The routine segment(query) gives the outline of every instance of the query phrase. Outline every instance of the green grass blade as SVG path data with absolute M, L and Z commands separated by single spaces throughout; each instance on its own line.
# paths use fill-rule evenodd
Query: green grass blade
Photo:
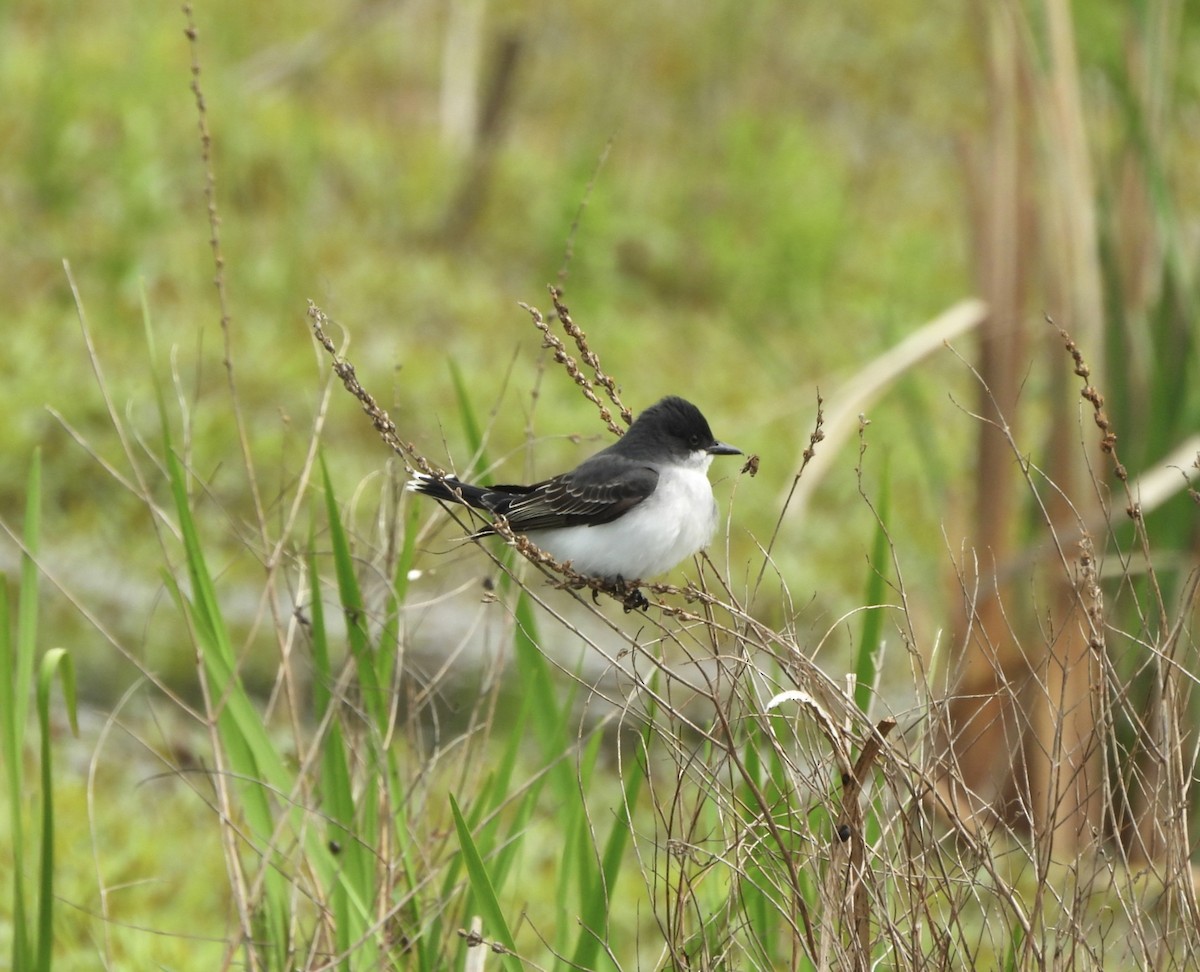
M 308 564 L 309 575 L 311 579 L 310 632 L 314 674 L 312 688 L 315 719 L 319 722 L 323 720 L 332 701 L 332 688 L 335 683 L 330 657 L 324 607 L 321 596 L 319 575 L 310 537 Z
M 353 790 L 347 759 L 347 752 L 340 726 L 333 722 L 322 745 L 322 762 L 321 789 L 322 807 L 330 819 L 326 829 L 328 850 L 334 855 L 341 870 L 331 889 L 332 905 L 336 922 L 336 939 L 339 952 L 347 952 L 364 934 L 366 926 L 360 911 L 355 905 L 355 900 L 369 902 L 374 899 L 373 870 L 367 846 L 358 838 Z M 351 967 L 348 957 L 340 966 L 348 972 Z M 362 834 L 373 834 L 365 824 L 362 828 Z M 364 794 L 364 799 L 374 798 L 372 794 Z
M 391 691 L 398 661 L 403 608 L 406 603 L 410 580 L 410 574 L 416 557 L 416 541 L 421 513 L 420 507 L 414 503 L 407 506 L 400 549 L 392 579 L 391 595 L 385 608 L 384 622 L 377 640 L 378 648 L 377 657 L 378 681 L 385 691 Z
M 485 812 L 493 815 L 493 821 L 486 830 L 493 831 L 500 826 L 501 815 L 497 813 L 510 792 L 517 762 L 524 740 L 530 704 L 529 696 L 524 696 L 522 705 L 513 724 L 507 729 L 508 739 L 495 770 L 480 795 L 480 803 Z M 509 840 L 499 840 L 489 835 L 489 840 L 499 846 L 492 873 L 498 887 L 502 887 L 511 865 L 523 843 L 521 839 L 536 807 L 536 801 L 544 786 L 545 776 L 541 775 L 529 784 L 518 808 L 508 827 Z
M 378 822 L 372 814 L 378 803 L 378 754 L 372 749 L 367 755 L 367 784 L 356 802 L 351 770 L 355 759 L 336 714 L 330 718 L 329 727 L 321 745 L 319 798 L 328 821 L 322 846 L 309 846 L 308 854 L 332 855 L 334 863 L 330 878 L 330 906 L 334 913 L 336 941 L 340 952 L 347 952 L 356 942 L 363 941 L 362 950 L 356 954 L 354 962 L 377 963 L 377 942 L 367 937 L 377 893 L 375 857 L 361 836 L 378 834 Z M 323 721 L 335 701 L 331 690 L 336 680 L 331 661 L 324 603 L 321 597 L 315 557 L 310 542 L 309 571 L 314 583 L 310 612 L 310 633 L 313 656 L 313 704 L 317 721 Z M 409 873 L 408 847 L 403 833 L 400 834 L 400 852 Z M 347 970 L 352 966 L 348 955 L 340 966 Z M 375 739 L 367 735 L 365 744 L 374 748 Z M 392 785 L 398 789 L 399 781 L 392 769 Z M 418 950 L 424 950 L 424 943 L 418 938 Z
M 325 831 L 330 851 L 341 861 L 347 860 L 355 841 L 352 824 L 353 816 L 352 788 L 340 723 L 333 717 L 322 743 L 320 793 L 322 805 L 330 819 Z M 332 687 L 334 683 L 324 612 L 315 560 L 310 543 L 309 574 L 313 581 L 312 602 L 310 608 L 310 629 L 314 674 L 312 687 L 314 715 L 318 723 L 324 721 L 332 702 Z M 345 953 L 353 941 L 351 930 L 354 922 L 349 899 L 339 879 L 330 890 L 330 905 L 335 921 L 335 941 L 339 952 Z M 339 967 L 347 969 L 347 959 Z
M 861 711 L 867 713 L 878 684 L 883 618 L 882 611 L 876 607 L 882 604 L 886 595 L 886 567 L 888 555 L 888 522 L 890 502 L 889 478 L 885 459 L 879 498 L 876 504 L 877 518 L 863 603 L 873 607 L 864 613 L 862 629 L 856 654 L 855 667 L 856 678 L 855 701 Z
M 508 740 L 497 767 L 481 790 L 470 818 L 479 820 L 491 814 L 491 821 L 483 825 L 477 845 L 498 848 L 493 860 L 491 875 L 495 886 L 502 889 L 514 862 L 524 846 L 523 837 L 533 817 L 547 778 L 545 774 L 539 774 L 525 785 L 525 790 L 515 813 L 507 823 L 507 837 L 498 834 L 503 816 L 496 812 L 505 802 L 510 792 L 517 762 L 526 738 L 525 727 L 528 723 L 528 713 L 533 704 L 528 694 L 523 694 L 521 707 L 513 724 L 508 730 Z M 461 855 L 451 859 L 446 868 L 442 883 L 441 900 L 450 900 L 454 893 L 463 860 Z M 435 940 L 441 935 L 442 918 L 439 914 L 432 925 L 431 932 Z
M 587 907 L 595 908 L 595 903 L 589 901 L 589 894 L 598 891 L 603 902 L 602 876 L 588 823 L 587 809 L 583 794 L 589 791 L 602 736 L 598 732 L 589 739 L 580 759 L 578 779 L 572 789 L 571 802 L 559 808 L 557 815 L 563 850 L 558 871 L 558 892 L 555 899 L 559 906 L 558 941 L 555 951 L 560 954 L 564 951 L 570 929 L 575 923 L 569 919 L 567 911 L 571 888 L 575 887 L 577 893 L 576 914 L 582 914 Z M 604 906 L 601 902 L 599 920 L 603 919 Z
M 492 882 L 457 803 L 451 794 L 449 799 L 463 857 L 472 891 L 483 914 L 485 936 L 501 943 L 509 952 L 501 957 L 502 965 L 511 972 L 521 972 L 522 964 L 516 955 L 515 941 L 496 896 Z
M 7 782 L 9 824 L 13 875 L 12 897 L 13 935 L 10 969 L 26 967 L 32 960 L 28 953 L 24 883 L 24 850 L 22 794 L 26 791 L 23 784 L 22 729 L 16 722 L 15 697 L 24 691 L 18 680 L 14 639 L 11 630 L 6 576 L 0 573 L 0 729 Z
M 463 428 L 473 459 L 471 465 L 464 475 L 467 482 L 485 482 L 484 476 L 489 464 L 484 448 L 482 429 L 471 404 L 469 393 L 466 383 L 457 365 L 451 360 L 449 366 Z
M 41 450 L 35 450 L 32 457 L 27 482 L 24 528 L 24 549 L 21 559 L 15 639 L 11 629 L 6 577 L 0 573 L 0 707 L 0 739 L 9 787 L 8 809 L 12 842 L 13 880 L 12 914 L 13 920 L 12 965 L 14 969 L 30 966 L 35 960 L 30 951 L 27 905 L 25 893 L 24 826 L 22 796 L 25 792 L 23 766 L 25 724 L 32 687 L 37 635 L 37 608 L 39 596 L 39 581 L 36 559 L 40 538 L 41 498 Z
M 1004 958 L 1003 965 L 1004 972 L 1016 972 L 1020 967 L 1020 956 L 1024 949 L 1025 939 L 1024 928 L 1017 922 L 1013 922 L 1008 945 Z
M 757 966 L 762 967 L 778 967 L 781 963 L 775 953 L 778 936 L 779 913 L 777 908 L 763 889 L 770 886 L 770 877 L 755 854 L 745 863 L 743 873 L 738 882 L 741 909 L 745 916 L 751 934 L 747 936 L 747 944 L 757 955 Z
M 327 521 L 340 600 L 343 611 L 351 656 L 354 660 L 363 706 L 368 714 L 371 730 L 364 740 L 364 788 L 355 802 L 349 767 L 352 760 L 338 723 L 333 722 L 323 750 L 323 794 L 328 803 L 326 810 L 335 822 L 330 835 L 340 848 L 338 894 L 345 897 L 338 935 L 344 946 L 362 940 L 363 944 L 354 961 L 372 965 L 377 946 L 373 936 L 364 937 L 375 896 L 375 867 L 368 846 L 357 836 L 378 834 L 378 785 L 381 772 L 378 740 L 387 736 L 391 715 L 386 684 L 380 677 L 381 659 L 391 656 L 385 646 L 373 647 L 366 621 L 366 603 L 359 583 L 347 533 L 343 525 L 323 452 L 320 458 Z M 325 663 L 330 685 L 333 676 L 326 656 Z M 348 907 L 351 899 L 366 906 Z
M 407 600 L 411 572 L 416 559 L 416 545 L 422 513 L 421 507 L 415 503 L 410 503 L 406 510 L 401 550 L 397 562 L 397 566 L 393 581 L 393 594 L 398 605 L 404 605 Z
M 636 807 L 644 778 L 640 769 L 629 773 L 623 781 L 623 799 L 604 846 L 599 874 L 592 885 L 583 889 L 583 901 L 580 936 L 572 961 L 572 968 L 596 969 L 599 957 L 600 943 L 607 928 L 614 890 L 634 827 L 630 814 L 630 807 Z
M 495 856 L 492 874 L 497 888 L 503 887 L 517 855 L 523 847 L 525 834 L 534 815 L 545 777 L 543 776 L 528 786 L 507 829 L 507 836 L 503 839 L 492 838 L 492 842 L 500 848 Z
M 60 675 L 66 709 L 72 732 L 78 736 L 74 665 L 66 649 L 56 648 L 45 653 L 40 666 L 37 696 L 37 705 L 41 736 L 41 788 L 42 806 L 41 859 L 39 894 L 36 969 L 40 972 L 49 972 L 51 965 L 51 952 L 53 941 L 53 919 L 54 899 L 53 892 L 55 828 L 50 711 L 50 696 L 55 673 Z
M 520 591 L 515 609 L 514 654 L 519 682 L 532 702 L 530 713 L 533 729 L 545 760 L 554 764 L 549 771 L 556 798 L 562 807 L 571 806 L 577 799 L 577 788 L 569 764 L 561 758 L 564 739 L 568 738 L 566 723 L 570 706 L 559 702 L 549 666 L 541 652 L 539 631 L 533 603 L 525 592 Z
M 34 449 L 27 480 L 24 526 L 24 551 L 21 559 L 20 580 L 17 609 L 17 685 L 19 689 L 14 700 L 14 722 L 18 729 L 19 749 L 28 710 L 30 689 L 33 683 L 33 674 L 37 635 L 38 587 L 38 571 L 36 560 L 40 542 L 41 494 L 41 462 L 40 449 Z
M 261 933 L 271 953 L 271 962 L 282 969 L 286 963 L 291 932 L 291 886 L 271 844 L 276 839 L 275 816 L 268 787 L 286 795 L 292 792 L 293 777 L 244 687 L 192 513 L 182 464 L 169 443 L 169 434 L 164 427 L 165 463 L 184 547 L 191 590 L 188 598 L 172 574 L 163 575 L 181 613 L 190 619 L 198 640 L 199 652 L 214 696 L 220 699 L 216 728 L 236 782 L 235 786 L 255 847 L 262 856 L 264 897 L 261 906 Z M 328 882 L 333 870 L 327 854 L 312 853 L 308 863 Z M 310 847 L 319 844 L 315 836 L 310 836 Z
M 327 466 L 322 452 L 320 463 L 325 495 L 326 510 L 339 596 L 344 612 L 350 649 L 355 663 L 360 683 L 363 703 L 371 717 L 373 726 L 382 734 L 386 734 L 390 710 L 384 688 L 379 681 L 376 654 L 372 649 L 366 623 L 366 607 L 356 575 L 348 537 L 342 524 Z
M 238 740 L 237 751 L 244 754 L 243 764 L 234 767 L 234 771 L 251 779 L 261 779 L 285 793 L 290 791 L 291 777 L 243 687 L 237 668 L 237 661 L 224 621 L 190 507 L 181 463 L 172 451 L 167 451 L 166 462 L 184 546 L 192 597 L 181 602 L 196 624 L 203 656 L 214 691 L 222 697 L 224 703 L 220 716 L 223 742 L 229 743 Z M 170 585 L 183 597 L 174 582 Z

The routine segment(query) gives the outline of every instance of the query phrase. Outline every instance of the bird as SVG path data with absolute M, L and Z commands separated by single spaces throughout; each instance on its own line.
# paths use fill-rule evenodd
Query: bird
M 640 413 L 621 438 L 567 472 L 530 485 L 471 485 L 451 476 L 442 477 L 419 473 L 406 485 L 408 490 L 448 502 L 457 503 L 504 518 L 512 532 L 525 535 L 539 548 L 578 573 L 606 583 L 626 584 L 663 574 L 710 544 L 718 521 L 718 509 L 707 473 L 715 456 L 743 454 L 740 449 L 717 440 L 698 407 L 678 396 L 667 396 Z M 495 532 L 488 526 L 472 536 Z

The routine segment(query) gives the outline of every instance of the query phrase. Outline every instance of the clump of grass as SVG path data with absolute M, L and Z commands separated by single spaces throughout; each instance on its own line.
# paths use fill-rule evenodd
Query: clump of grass
M 11 968 L 47 972 L 52 968 L 54 943 L 56 836 L 51 704 L 51 693 L 56 675 L 61 679 L 65 711 L 73 732 L 78 733 L 74 668 L 71 654 L 59 647 L 38 651 L 39 565 L 41 502 L 41 456 L 35 453 L 28 475 L 24 529 L 20 540 L 21 566 L 16 595 L 15 631 L 11 615 L 7 578 L 0 574 L 0 747 L 8 793 L 4 808 L 11 845 Z M 25 761 L 25 738 L 30 701 L 35 698 L 39 735 L 36 782 L 29 781 Z M 36 863 L 25 856 L 31 847 L 37 849 Z M 31 886 L 36 886 L 36 895 L 29 895 Z
M 209 734 L 213 824 L 221 834 L 233 912 L 224 961 L 254 968 L 446 968 L 487 945 L 509 966 L 816 968 L 965 964 L 1037 969 L 1061 953 L 1098 967 L 1109 961 L 1184 965 L 1198 950 L 1190 910 L 1186 828 L 1171 831 L 1180 852 L 1131 865 L 1115 807 L 1131 799 L 1114 718 L 1093 741 L 1116 767 L 1102 784 L 1112 823 L 1094 844 L 1051 852 L 997 815 L 965 813 L 944 781 L 964 782 L 936 745 L 944 729 L 943 670 L 911 607 L 900 554 L 890 540 L 891 494 L 863 495 L 878 524 L 853 672 L 844 683 L 816 663 L 847 628 L 839 621 L 813 642 L 802 633 L 767 548 L 739 570 L 700 557 L 689 586 L 652 585 L 650 609 L 627 620 L 572 586 L 576 579 L 509 534 L 502 547 L 479 546 L 502 581 L 483 596 L 482 610 L 498 615 L 522 692 L 511 705 L 495 676 L 449 727 L 436 706 L 439 678 L 420 681 L 410 664 L 413 578 L 423 562 L 417 517 L 385 490 L 378 547 L 350 530 L 314 437 L 313 465 L 286 506 L 312 502 L 309 531 L 288 517 L 267 547 L 261 598 L 277 654 L 277 681 L 265 704 L 247 692 L 202 521 L 205 491 L 176 439 L 160 392 L 160 443 L 154 463 L 169 490 L 170 506 L 147 505 L 164 530 L 164 578 L 195 645 L 202 696 L 195 718 Z M 388 446 L 423 472 L 438 468 L 416 444 L 406 441 L 339 355 L 334 366 Z M 563 631 L 602 661 L 612 678 L 600 683 L 553 667 L 546 647 Z M 911 671 L 906 703 L 879 692 L 883 645 L 894 638 Z M 1125 713 L 1131 685 L 1110 665 L 1099 666 L 1100 694 Z M 1183 798 L 1185 776 L 1156 775 L 1154 799 Z M 1094 596 L 1085 618 L 1102 645 L 1109 609 Z M 463 395 L 463 423 L 483 459 L 482 424 Z M 532 898 L 528 890 L 546 866 L 555 893 Z M 759 608 L 778 597 L 786 624 L 767 624 Z M 1088 560 L 1064 557 L 1062 570 L 1093 578 Z M 1166 712 L 1178 711 L 1180 685 L 1164 683 Z M 860 468 L 870 456 L 869 424 L 860 428 Z M 597 718 L 579 718 L 575 694 L 590 712 L 607 705 Z M 314 330 L 326 335 L 329 322 L 313 308 Z M 555 849 L 550 865 L 538 861 L 547 838 Z M 143 469 L 129 482 L 153 481 Z
M 143 505 L 162 545 L 162 580 L 194 656 L 199 699 L 192 709 L 142 664 L 151 694 L 194 722 L 208 740 L 202 758 L 170 756 L 173 773 L 204 780 L 195 791 L 221 841 L 230 905 L 221 964 L 267 970 L 479 967 L 489 953 L 507 968 L 711 968 L 1192 967 L 1200 950 L 1185 805 L 1191 779 L 1186 714 L 1198 660 L 1187 630 L 1197 583 L 1166 597 L 1133 492 L 1128 507 L 1141 558 L 1136 564 L 1109 525 L 1044 515 L 1033 528 L 1054 553 L 1048 573 L 1071 608 L 1033 636 L 1017 622 L 1012 592 L 994 596 L 980 568 L 957 564 L 965 615 L 975 619 L 985 597 L 1011 643 L 1042 662 L 1018 682 L 1000 665 L 987 671 L 1012 730 L 1046 745 L 1040 763 L 1015 761 L 992 794 L 980 792 L 962 759 L 980 724 L 953 719 L 957 691 L 941 634 L 917 612 L 893 534 L 897 503 L 888 484 L 869 490 L 870 421 L 858 420 L 860 498 L 875 527 L 861 607 L 815 633 L 772 555 L 787 538 L 783 520 L 825 432 L 819 405 L 773 534 L 744 564 L 699 557 L 689 585 L 651 584 L 649 609 L 630 617 L 590 598 L 586 582 L 499 525 L 502 544 L 477 547 L 498 581 L 475 593 L 474 617 L 493 623 L 501 650 L 467 703 L 440 705 L 460 643 L 448 637 L 434 672 L 412 658 L 422 625 L 417 576 L 426 564 L 419 510 L 404 508 L 393 476 L 382 477 L 373 534 L 334 487 L 337 450 L 322 451 L 323 408 L 309 431 L 305 462 L 272 502 L 264 502 L 244 427 L 240 484 L 255 495 L 249 525 L 215 515 L 211 485 L 193 451 L 186 394 L 174 413 L 152 350 L 160 432 L 148 445 L 110 409 L 128 470 L 109 468 Z M 552 354 L 614 435 L 630 417 L 591 343 L 553 288 L 554 319 L 526 307 Z M 1007 418 L 1006 393 L 983 371 L 981 427 L 995 427 L 1033 505 L 1105 492 L 1101 474 L 1070 482 L 1045 474 Z M 313 333 L 384 443 L 405 466 L 437 475 L 439 465 L 403 435 L 332 342 L 324 313 L 310 305 Z M 13 795 L 20 791 L 22 703 L 32 684 L 34 638 L 20 619 L 15 653 L 4 641 L 5 760 Z M 44 816 L 37 933 L 21 923 L 13 967 L 49 967 L 53 818 Z M 231 405 L 239 401 L 202 90 L 194 72 Z M 246 631 L 231 624 L 227 565 L 237 559 L 254 565 L 256 611 Z M 478 469 L 486 469 L 485 438 L 469 378 L 455 378 L 460 415 Z M 1070 348 L 1102 449 L 1111 449 L 1114 426 L 1075 346 Z M 553 644 L 568 638 L 601 664 L 604 679 L 554 660 Z M 39 694 L 43 808 L 50 807 L 49 692 Z M 263 698 L 250 691 L 244 672 L 252 655 L 270 657 L 274 677 Z M 1058 638 L 1086 647 L 1086 665 L 1067 673 Z M 1081 807 L 1098 807 L 1095 830 L 1065 839 Z M 32 555 L 23 569 L 18 619 L 32 612 Z M 1089 687 L 1087 720 L 1066 675 L 1084 672 Z M 1046 785 L 1020 790 L 1005 803 L 1004 787 L 1026 776 Z M 1112 620 L 1127 606 L 1141 626 L 1127 630 Z M 1117 550 L 1118 567 L 1103 576 L 1104 550 Z M 1093 439 L 1080 433 L 1071 447 L 1085 457 Z M 14 795 L 9 816 L 20 831 L 23 809 Z M 556 318 L 579 354 L 551 330 Z M 982 313 L 966 305 L 955 326 Z M 21 887 L 13 911 L 28 912 Z
M 1098 857 L 1091 845 L 1063 845 L 1049 853 L 995 816 L 983 817 L 957 800 L 964 778 L 939 749 L 942 704 L 934 687 L 939 674 L 910 614 L 899 554 L 889 541 L 887 492 L 870 504 L 879 523 L 854 674 L 843 688 L 815 665 L 794 632 L 767 627 L 746 605 L 749 591 L 708 559 L 698 561 L 699 582 L 684 588 L 652 584 L 655 601 L 635 630 L 618 624 L 578 594 L 575 605 L 604 625 L 604 637 L 582 635 L 587 646 L 627 673 L 628 686 L 610 701 L 634 736 L 647 793 L 641 809 L 655 823 L 647 835 L 634 806 L 627 805 L 633 850 L 659 930 L 663 960 L 672 967 L 870 967 L 881 960 L 903 967 L 950 961 L 1037 968 L 1050 954 L 1067 952 L 1101 965 L 1116 951 L 1123 961 L 1182 961 L 1200 944 L 1166 912 L 1124 910 L 1129 934 L 1116 946 L 1099 929 L 1105 901 L 1132 901 L 1139 883 L 1117 827 L 1101 840 L 1120 854 Z M 868 714 L 886 704 L 877 691 L 884 630 L 893 628 L 911 661 L 913 710 L 877 718 Z M 522 602 L 580 635 L 552 595 L 489 549 L 496 566 L 518 585 Z M 563 589 L 579 580 L 521 538 L 501 529 L 500 536 Z M 1067 339 L 1108 453 L 1113 449 L 1112 431 L 1076 349 Z M 1102 646 L 1107 617 L 1095 591 L 1085 618 L 1094 645 Z M 1127 697 L 1128 688 L 1109 667 L 1101 676 L 1105 697 Z M 1164 861 L 1152 869 L 1164 888 L 1191 881 Z M 1118 759 L 1117 740 L 1110 733 L 1083 742 Z M 593 392 L 561 347 L 556 357 L 572 381 Z M 1094 577 L 1086 548 L 1077 565 L 1064 554 L 1063 570 Z M 1126 786 L 1115 776 L 1103 781 L 1103 792 L 1127 800 Z M 1089 876 L 1061 889 L 1062 868 Z M 512 935 L 505 924 L 499 939 L 511 950 Z M 1063 748 L 1064 767 L 1079 755 Z M 1057 713 L 1060 727 L 1073 717 L 1065 710 Z M 1186 827 L 1171 838 L 1187 845 Z M 757 570 L 756 592 L 770 555 Z M 545 318 L 530 312 L 541 331 Z

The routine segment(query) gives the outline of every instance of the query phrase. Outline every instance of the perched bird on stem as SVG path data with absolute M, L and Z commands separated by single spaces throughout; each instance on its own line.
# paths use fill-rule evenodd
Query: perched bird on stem
M 505 518 L 512 532 L 522 534 L 559 562 L 569 562 L 577 573 L 607 581 L 625 583 L 662 574 L 711 543 L 719 514 L 707 473 L 714 456 L 741 454 L 741 450 L 716 440 L 699 408 L 681 398 L 670 395 L 642 412 L 621 438 L 569 471 L 534 485 L 474 486 L 452 477 L 442 478 L 420 474 L 407 484 L 410 490 L 445 501 L 459 503 Z M 495 532 L 486 527 L 479 535 Z

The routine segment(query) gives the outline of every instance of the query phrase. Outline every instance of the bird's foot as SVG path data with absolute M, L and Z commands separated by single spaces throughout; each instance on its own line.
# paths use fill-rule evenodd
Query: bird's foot
M 577 588 L 585 586 L 590 587 L 593 604 L 599 604 L 601 593 L 607 594 L 621 603 L 626 613 L 636 610 L 646 611 L 651 604 L 640 589 L 639 581 L 626 581 L 621 575 L 614 578 L 582 578 L 580 583 L 562 585 Z
M 623 577 L 617 576 L 616 585 L 626 615 L 635 610 L 646 611 L 651 604 L 642 592 L 637 581 L 626 581 Z
M 650 605 L 649 601 L 638 587 L 633 587 L 627 593 L 623 601 L 623 607 L 626 614 L 630 613 L 635 610 L 646 611 Z

